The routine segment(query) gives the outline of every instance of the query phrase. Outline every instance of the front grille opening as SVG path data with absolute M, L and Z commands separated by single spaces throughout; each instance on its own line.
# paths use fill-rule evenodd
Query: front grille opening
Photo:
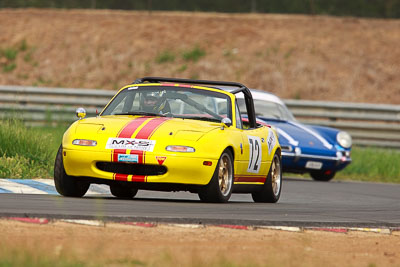
M 96 164 L 97 168 L 103 171 L 114 173 L 133 175 L 153 176 L 166 174 L 165 173 L 167 172 L 167 168 L 163 165 L 141 164 L 117 163 L 119 162 L 97 162 Z

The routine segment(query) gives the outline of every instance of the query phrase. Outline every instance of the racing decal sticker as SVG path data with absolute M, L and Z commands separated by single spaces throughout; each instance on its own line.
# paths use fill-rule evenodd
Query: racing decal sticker
M 137 155 L 123 154 L 119 154 L 118 157 L 118 161 L 120 162 L 137 163 L 138 163 L 138 157 Z
M 268 151 L 269 156 L 272 152 L 276 144 L 276 140 L 275 135 L 272 131 L 271 129 L 269 132 L 269 134 L 267 139 Z
M 262 150 L 261 147 L 261 141 L 260 137 L 254 136 L 248 136 L 249 146 L 249 163 L 248 167 L 247 172 L 256 173 L 258 173 L 260 169 L 261 165 Z
M 133 134 L 145 121 L 149 119 L 148 117 L 140 117 L 131 121 L 124 126 L 121 130 L 117 136 L 117 137 L 122 138 L 130 138 Z M 121 154 L 126 154 L 126 149 L 114 149 L 113 153 L 112 154 L 112 161 L 114 162 L 118 162 L 118 155 Z M 128 176 L 130 175 L 124 174 L 120 174 L 116 173 L 114 174 L 114 178 L 115 180 L 124 181 L 128 181 Z M 139 181 L 143 182 L 145 180 L 145 176 L 139 176 L 141 177 L 136 177 L 135 181 Z M 132 177 L 131 179 L 133 181 L 134 181 Z
M 110 138 L 108 141 L 112 139 L 115 141 L 113 145 L 117 145 L 116 142 L 121 142 L 120 139 L 124 139 L 124 146 L 128 145 L 128 148 L 118 149 L 114 149 L 113 158 L 114 162 L 118 161 L 118 154 L 126 154 L 126 149 L 131 150 L 129 154 L 138 156 L 138 161 L 137 163 L 141 164 L 145 163 L 145 155 L 146 151 L 152 152 L 154 148 L 156 140 L 149 140 L 155 131 L 164 123 L 171 118 L 158 117 L 158 118 L 145 117 L 141 117 L 131 121 L 125 126 L 120 133 L 117 138 Z M 124 181 L 130 181 L 145 182 L 147 176 L 135 175 L 115 174 L 114 179 Z M 142 143 L 126 143 L 126 141 L 131 141 L 134 140 L 138 140 Z M 136 130 L 140 128 L 144 123 L 144 126 L 135 134 L 134 134 Z
M 156 156 L 156 160 L 158 161 L 159 165 L 162 165 L 166 159 L 166 157 L 165 156 L 161 157 L 163 156 Z
M 149 139 L 158 128 L 170 118 L 166 118 L 160 117 L 154 119 L 150 121 L 137 133 L 136 138 L 141 139 Z M 146 151 L 137 150 L 133 150 L 132 149 L 131 154 L 138 154 L 139 156 L 139 163 L 145 163 L 145 153 Z
M 141 139 L 121 138 L 109 138 L 106 145 L 106 149 L 121 149 L 128 150 L 126 149 L 133 150 L 144 151 L 148 151 L 152 152 L 154 148 L 156 142 L 155 140 Z
M 117 136 L 119 138 L 130 138 L 137 129 L 138 128 L 147 120 L 148 120 L 148 117 L 140 117 L 131 121 L 126 125 L 124 126 Z M 112 154 L 112 160 L 113 162 L 117 162 L 118 160 L 118 154 L 124 154 L 126 153 L 126 149 L 115 149 Z

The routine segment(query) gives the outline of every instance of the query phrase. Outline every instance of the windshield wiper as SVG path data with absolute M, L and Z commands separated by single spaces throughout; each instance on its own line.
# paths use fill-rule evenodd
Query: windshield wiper
M 138 115 L 151 116 L 155 116 L 166 117 L 166 115 L 162 114 L 147 112 L 140 111 L 137 111 L 133 112 L 124 112 L 112 114 L 113 115 Z
M 176 117 L 184 119 L 202 120 L 207 121 L 216 122 L 220 123 L 221 121 L 215 118 L 206 117 L 192 116 L 174 116 Z

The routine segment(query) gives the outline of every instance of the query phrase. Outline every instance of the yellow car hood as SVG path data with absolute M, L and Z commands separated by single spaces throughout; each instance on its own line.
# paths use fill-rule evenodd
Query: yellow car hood
M 85 119 L 77 122 L 77 125 L 75 129 L 75 134 L 77 138 L 81 138 L 90 139 L 92 135 L 94 139 L 102 139 L 112 137 L 118 137 L 159 140 L 160 139 L 169 139 L 193 141 L 199 140 L 204 134 L 220 127 L 221 123 L 210 122 L 198 120 L 174 118 L 133 116 L 118 115 L 116 116 L 105 116 Z

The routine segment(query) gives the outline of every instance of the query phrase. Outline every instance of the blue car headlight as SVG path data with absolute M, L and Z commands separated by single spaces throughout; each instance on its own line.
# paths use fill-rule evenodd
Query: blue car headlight
M 336 137 L 338 144 L 344 148 L 350 148 L 352 145 L 352 140 L 351 135 L 344 131 L 340 131 L 337 135 Z

